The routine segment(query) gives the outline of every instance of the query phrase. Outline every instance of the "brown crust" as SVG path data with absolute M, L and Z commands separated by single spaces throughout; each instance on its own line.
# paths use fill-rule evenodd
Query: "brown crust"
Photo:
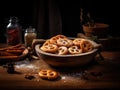
M 45 69 L 47 70 L 40 70 L 38 74 L 40 78 L 50 80 L 54 80 L 58 78 L 58 73 L 56 71 Z
M 58 48 L 58 54 L 60 55 L 64 55 L 68 54 L 68 48 L 64 46 L 62 46 Z
M 92 43 L 91 43 L 87 40 L 83 39 L 85 40 L 81 40 L 80 46 L 82 50 L 82 52 L 88 52 L 93 50 L 93 46 Z
M 78 46 L 72 46 L 68 49 L 69 51 L 69 53 L 74 54 L 78 54 L 82 53 L 82 51 L 79 47 L 78 49 Z
M 68 39 L 58 39 L 57 41 L 57 45 L 60 46 L 64 46 L 69 47 L 73 45 L 73 44 L 72 40 Z
M 63 35 L 57 35 L 45 41 L 41 47 L 40 48 L 41 50 L 46 52 L 60 55 L 74 54 L 78 54 L 88 52 L 93 50 L 94 48 L 94 46 L 89 40 L 81 38 L 76 38 L 72 40 Z
M 82 38 L 77 38 L 73 40 L 73 44 L 77 46 L 79 46 L 81 42 Z

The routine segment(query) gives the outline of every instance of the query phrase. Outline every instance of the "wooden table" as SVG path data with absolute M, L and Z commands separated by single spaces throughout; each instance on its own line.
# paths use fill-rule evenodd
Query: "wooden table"
M 39 59 L 37 60 L 31 60 L 30 62 L 28 58 L 27 58 L 21 61 L 15 62 L 14 68 L 15 70 L 15 72 L 11 74 L 7 72 L 7 70 L 2 63 L 0 66 L 0 89 L 2 90 L 6 89 L 15 90 L 17 89 L 22 90 L 26 90 L 47 89 L 103 89 L 120 88 L 120 51 L 102 51 L 102 53 L 101 53 L 104 58 L 102 61 L 98 54 L 94 60 L 86 65 L 81 67 L 69 68 L 58 68 L 52 67 L 46 64 L 43 60 Z M 40 69 L 51 69 L 56 71 L 60 74 L 59 75 L 58 79 L 53 81 L 45 80 L 41 79 L 38 75 L 38 73 Z M 26 79 L 25 76 L 28 73 L 35 77 L 31 79 Z

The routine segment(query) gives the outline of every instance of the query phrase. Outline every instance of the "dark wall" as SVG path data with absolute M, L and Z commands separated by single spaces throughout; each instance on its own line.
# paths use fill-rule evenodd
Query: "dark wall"
M 89 12 L 94 20 L 97 22 L 101 22 L 108 23 L 110 25 L 110 29 L 109 33 L 115 35 L 120 35 L 120 31 L 114 31 L 119 29 L 118 25 L 119 26 L 117 22 L 119 22 L 119 11 L 118 6 L 120 5 L 116 4 L 119 2 L 113 0 L 109 1 L 101 0 L 56 0 L 58 5 L 59 6 L 62 17 L 63 25 L 62 30 L 63 28 L 63 33 L 69 36 L 75 36 L 76 34 L 76 33 L 80 32 L 79 27 L 80 22 L 79 21 L 79 12 L 80 8 L 83 8 L 86 13 Z M 6 26 L 8 23 L 9 18 L 12 16 L 16 16 L 20 19 L 20 23 L 24 29 L 31 25 L 32 26 L 37 26 L 33 24 L 34 17 L 38 16 L 33 13 L 34 8 L 35 8 L 39 6 L 34 7 L 34 1 L 36 0 L 30 0 L 29 2 L 25 2 L 22 0 L 4 0 L 4 2 L 0 1 L 0 36 L 0 42 L 4 42 L 5 40 L 4 33 Z
M 62 30 L 63 34 L 68 35 L 66 36 L 72 37 L 76 36 L 79 31 L 80 33 L 80 18 L 79 20 L 80 14 L 81 0 L 68 0 L 70 1 L 66 0 L 58 0 L 57 3 L 58 3 L 61 14 L 62 20 L 62 27 L 63 25 Z
M 119 10 L 119 2 L 115 0 L 108 0 L 110 1 L 104 0 L 83 0 L 83 2 L 82 6 L 86 11 L 90 12 L 93 18 L 96 22 L 101 22 L 108 23 L 110 25 L 109 32 L 110 34 L 119 36 L 120 35 L 120 31 L 118 29 L 119 23 L 116 22 L 119 22 L 120 18 L 119 15 L 120 17 Z

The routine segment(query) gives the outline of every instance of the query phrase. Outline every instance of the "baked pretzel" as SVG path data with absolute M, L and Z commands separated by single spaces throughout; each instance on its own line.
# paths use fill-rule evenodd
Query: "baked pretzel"
M 63 46 L 68 47 L 72 46 L 73 44 L 72 40 L 66 39 L 58 39 L 57 42 L 58 47 L 59 46 Z
M 89 40 L 81 38 L 72 39 L 72 40 L 63 35 L 57 35 L 47 40 L 46 41 L 42 46 L 41 48 L 40 46 L 40 49 L 46 52 L 51 53 L 58 54 L 59 55 L 74 54 L 78 54 L 88 52 L 92 50 L 93 50 L 94 46 Z
M 58 50 L 58 46 L 54 44 L 52 44 L 51 45 L 50 40 L 47 40 L 42 46 L 40 49 L 46 52 L 54 53 Z
M 68 52 L 68 48 L 64 46 L 62 46 L 58 48 L 58 55 L 66 55 Z
M 87 40 L 83 39 L 82 38 L 80 45 L 80 46 L 82 50 L 82 52 L 88 52 L 92 50 L 93 50 L 93 46 L 91 42 Z
M 80 45 L 82 38 L 77 38 L 73 40 L 73 44 L 77 46 L 81 46 Z
M 42 50 L 46 52 L 55 53 L 58 49 L 57 45 L 51 44 L 47 44 L 49 45 L 45 45 L 40 48 Z
M 71 48 L 70 46 L 68 50 L 70 54 L 78 54 L 82 53 L 82 51 L 79 47 L 78 49 L 78 46 L 71 46 Z
M 58 35 L 56 36 L 55 36 L 50 39 L 50 43 L 55 44 L 57 44 L 57 40 L 60 39 L 67 39 L 67 37 L 63 35 Z
M 40 78 L 50 80 L 54 80 L 58 78 L 58 73 L 56 71 L 50 70 L 40 70 L 38 74 Z
M 50 40 L 50 43 L 53 44 L 57 44 L 57 38 L 56 37 L 52 37 Z
M 55 36 L 57 39 L 61 38 L 62 39 L 66 39 L 67 37 L 63 35 L 60 34 Z

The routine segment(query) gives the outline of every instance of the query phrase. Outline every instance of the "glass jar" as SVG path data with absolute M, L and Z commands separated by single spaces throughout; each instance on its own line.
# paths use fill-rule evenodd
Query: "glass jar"
M 7 26 L 7 44 L 10 45 L 15 45 L 21 43 L 22 43 L 22 29 L 19 23 L 18 22 L 18 18 L 16 17 L 10 17 L 9 24 Z
M 33 39 L 36 39 L 36 35 L 37 36 L 35 28 L 30 27 L 26 29 L 24 36 L 25 46 L 27 47 L 31 47 Z

